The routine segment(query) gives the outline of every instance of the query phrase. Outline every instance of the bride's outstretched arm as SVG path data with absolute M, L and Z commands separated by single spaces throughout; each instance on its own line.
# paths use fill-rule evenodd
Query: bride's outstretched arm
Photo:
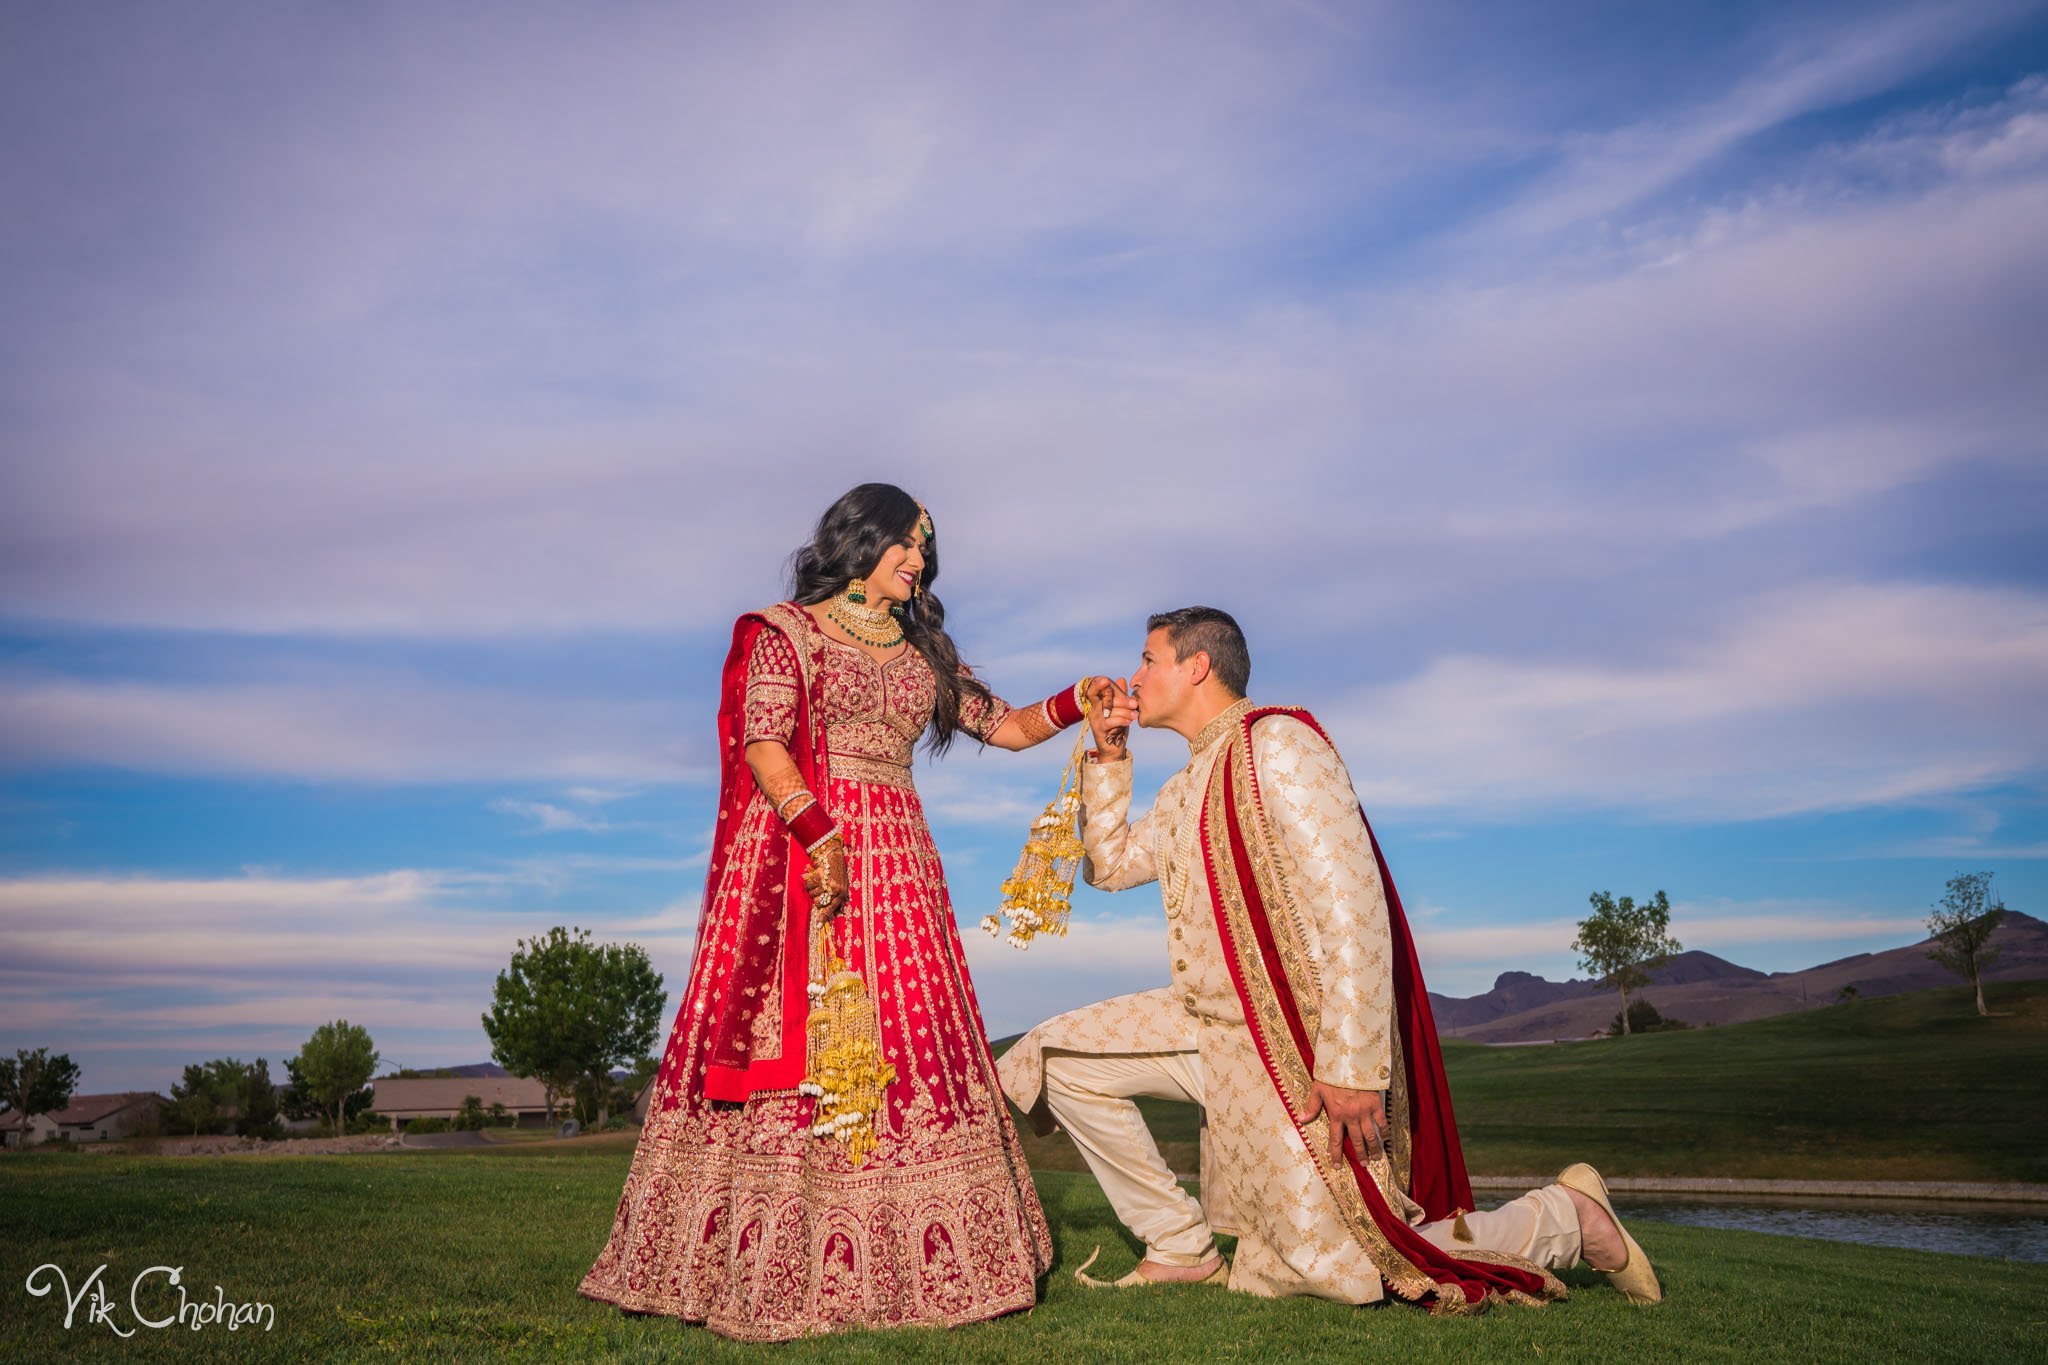
M 1095 678 L 1085 678 L 1074 685 L 1030 706 L 1011 709 L 986 736 L 986 742 L 992 746 L 1013 751 L 1020 751 L 1044 742 L 1080 721 L 1084 713 L 1083 698 L 1090 694 Z

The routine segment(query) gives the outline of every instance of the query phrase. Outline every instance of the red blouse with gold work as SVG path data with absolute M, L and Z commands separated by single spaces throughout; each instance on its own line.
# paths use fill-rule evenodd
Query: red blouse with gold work
M 908 788 L 914 748 L 930 721 L 936 700 L 936 681 L 925 658 L 907 644 L 885 662 L 856 647 L 826 635 L 829 662 L 822 677 L 819 697 L 826 746 L 834 774 Z M 786 635 L 766 630 L 757 639 L 749 663 L 743 743 L 772 740 L 787 744 L 793 736 L 797 696 L 802 680 L 796 652 Z M 1007 702 L 970 693 L 962 697 L 961 724 L 971 734 L 985 741 L 1011 712 Z

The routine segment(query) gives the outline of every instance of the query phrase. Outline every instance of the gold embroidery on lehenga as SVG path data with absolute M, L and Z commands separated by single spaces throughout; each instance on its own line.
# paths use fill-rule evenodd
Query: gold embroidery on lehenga
M 875 759 L 854 755 L 834 754 L 832 761 L 833 772 L 837 776 L 871 785 L 883 786 L 905 791 L 915 790 L 909 766 L 888 760 Z
M 1030 1307 L 1053 1250 L 1025 1160 L 989 1063 L 930 831 L 905 765 L 936 691 L 921 655 L 881 664 L 851 648 L 796 649 L 802 679 L 827 734 L 828 776 L 815 794 L 829 809 L 846 842 L 852 896 L 826 927 L 824 952 L 854 967 L 865 984 L 896 1077 L 880 1090 L 870 1148 L 857 1166 L 844 1143 L 811 1137 L 814 1099 L 788 1091 L 730 1104 L 706 1101 L 698 1077 L 724 983 L 693 970 L 604 1249 L 578 1288 L 588 1298 L 707 1324 L 723 1336 L 750 1341 L 782 1340 L 855 1326 L 956 1325 Z M 739 888 L 752 886 L 760 849 L 784 832 L 763 798 L 734 811 L 734 852 L 718 878 L 733 895 L 714 895 L 698 933 L 706 962 L 760 945 L 735 945 Z M 799 641 L 815 630 L 791 607 L 763 613 Z

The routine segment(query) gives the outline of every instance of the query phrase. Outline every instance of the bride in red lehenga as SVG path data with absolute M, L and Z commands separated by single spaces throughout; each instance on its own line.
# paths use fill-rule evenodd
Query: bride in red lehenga
M 941 749 L 960 730 L 998 748 L 1026 749 L 1080 719 L 1085 682 L 1029 708 L 1011 709 L 961 666 L 930 587 L 939 569 L 932 523 L 922 504 L 889 484 L 862 484 L 833 504 L 796 560 L 794 599 L 740 618 L 725 666 L 718 723 L 722 784 L 696 955 L 607 1244 L 578 1290 L 626 1309 L 699 1321 L 728 1338 L 772 1341 L 857 1326 L 958 1325 L 1029 1307 L 1051 1259 L 1051 1239 L 996 1076 L 935 849 L 908 766 L 920 735 Z

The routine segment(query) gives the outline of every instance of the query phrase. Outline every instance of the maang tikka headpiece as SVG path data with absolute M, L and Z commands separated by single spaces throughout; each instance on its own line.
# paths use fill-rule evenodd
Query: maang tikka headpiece
M 918 502 L 919 514 L 917 529 L 923 542 L 922 549 L 928 556 L 935 536 L 935 529 L 929 512 L 921 501 Z M 913 598 L 921 598 L 924 592 L 923 577 L 921 573 L 913 591 Z

